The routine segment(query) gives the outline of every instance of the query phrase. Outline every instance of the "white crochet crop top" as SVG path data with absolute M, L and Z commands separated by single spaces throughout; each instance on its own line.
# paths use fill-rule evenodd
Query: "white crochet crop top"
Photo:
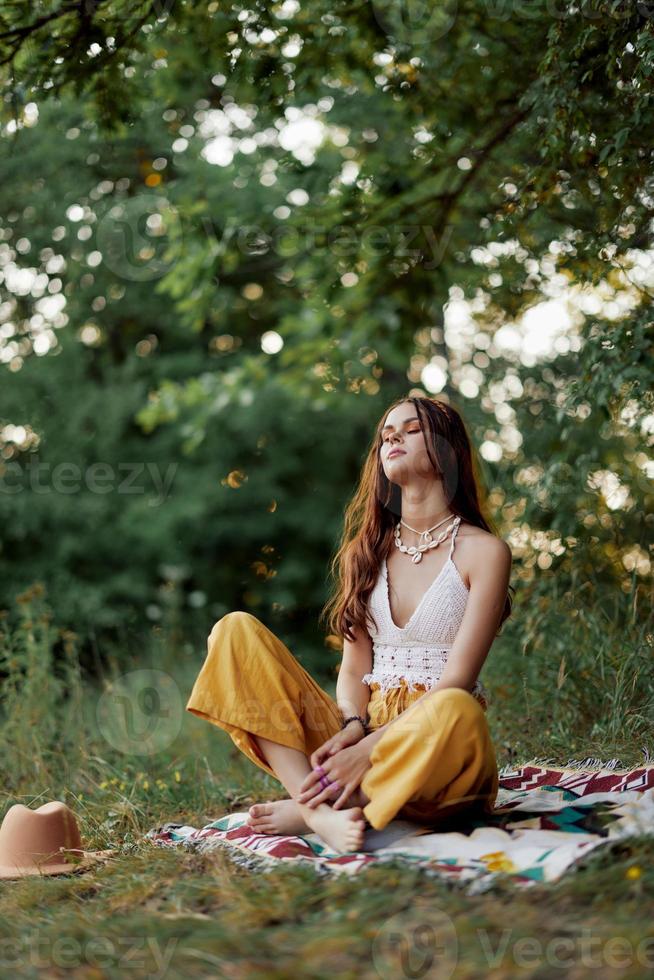
M 382 691 L 400 687 L 401 678 L 407 680 L 410 690 L 417 690 L 417 684 L 431 688 L 440 677 L 464 615 L 469 592 L 452 558 L 456 536 L 461 521 L 458 517 L 453 528 L 450 550 L 446 563 L 428 588 L 405 626 L 401 629 L 393 621 L 390 608 L 387 562 L 384 557 L 378 579 L 369 597 L 368 608 L 375 618 L 378 630 L 369 619 L 369 630 L 373 645 L 373 670 L 361 678 L 365 684 L 378 683 Z M 478 678 L 470 692 L 486 707 L 490 704 L 490 696 Z

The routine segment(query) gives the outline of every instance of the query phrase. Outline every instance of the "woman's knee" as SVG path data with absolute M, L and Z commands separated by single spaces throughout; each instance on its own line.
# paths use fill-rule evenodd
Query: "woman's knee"
M 224 615 L 215 623 L 210 632 L 208 639 L 210 643 L 217 633 L 226 629 L 243 631 L 249 629 L 260 622 L 253 614 L 243 610 L 233 610 Z
M 426 721 L 420 716 L 429 729 L 432 725 L 439 731 L 446 715 L 455 718 L 458 724 L 475 728 L 487 725 L 486 716 L 483 708 L 477 699 L 466 689 L 453 687 L 432 692 L 432 697 L 426 700 L 424 705 Z
M 453 687 L 439 690 L 433 693 L 440 703 L 446 703 L 452 706 L 456 710 L 461 713 L 476 715 L 480 714 L 484 715 L 484 710 L 477 698 L 465 688 Z

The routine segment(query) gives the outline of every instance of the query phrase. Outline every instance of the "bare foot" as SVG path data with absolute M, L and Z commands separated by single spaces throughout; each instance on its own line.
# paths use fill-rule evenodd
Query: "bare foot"
M 331 848 L 339 853 L 350 853 L 360 851 L 364 843 L 365 829 L 365 820 L 362 808 L 358 806 L 336 811 L 330 804 L 321 804 L 314 808 L 310 808 L 305 804 L 300 804 L 301 809 L 305 812 L 306 821 L 314 832 Z
M 307 825 L 299 806 L 292 798 L 255 804 L 250 807 L 248 811 L 249 817 L 248 824 L 256 833 L 276 835 L 298 835 L 311 832 L 311 828 Z M 356 806 L 363 807 L 370 801 L 359 785 L 341 805 L 337 812 L 342 812 L 346 809 Z
M 248 823 L 256 833 L 278 835 L 299 835 L 312 832 L 302 816 L 298 804 L 291 798 L 252 805 L 248 810 L 249 816 Z

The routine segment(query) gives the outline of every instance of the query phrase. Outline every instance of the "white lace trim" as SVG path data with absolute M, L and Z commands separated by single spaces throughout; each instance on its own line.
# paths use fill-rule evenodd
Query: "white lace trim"
M 401 682 L 406 680 L 409 691 L 417 691 L 417 685 L 423 685 L 429 688 L 433 687 L 441 677 L 442 672 L 435 674 L 428 674 L 418 671 L 404 671 L 400 673 L 394 673 L 374 671 L 363 676 L 362 682 L 367 684 L 378 683 L 383 694 L 392 689 L 396 689 L 402 686 Z M 488 706 L 492 702 L 487 690 L 479 679 L 477 679 L 470 693 L 474 696 L 480 695 L 485 701 Z
M 430 674 L 435 670 L 441 671 L 447 661 L 451 646 L 440 646 L 389 644 L 376 642 L 373 646 L 374 653 L 373 668 L 377 673 L 394 673 L 400 670 L 410 673 Z

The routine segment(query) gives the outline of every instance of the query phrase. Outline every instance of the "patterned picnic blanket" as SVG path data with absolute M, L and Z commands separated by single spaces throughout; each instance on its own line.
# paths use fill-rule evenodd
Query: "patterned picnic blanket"
M 149 831 L 144 837 L 158 847 L 180 846 L 199 851 L 226 848 L 233 861 L 254 871 L 267 871 L 283 863 L 306 863 L 322 874 L 355 873 L 380 862 L 394 861 L 419 867 L 429 875 L 465 881 L 467 892 L 485 891 L 499 875 L 521 886 L 557 880 L 592 850 L 630 837 L 654 834 L 654 765 L 646 764 L 630 769 L 621 768 L 619 760 L 586 759 L 579 762 L 571 760 L 562 768 L 532 762 L 500 771 L 500 787 L 493 815 L 484 817 L 457 817 L 455 827 L 430 828 L 404 820 L 393 820 L 383 831 L 367 830 L 361 852 L 342 854 L 330 850 L 316 833 L 299 836 L 277 836 L 254 833 L 247 829 L 248 811 L 227 814 L 199 829 L 177 823 L 166 823 Z

